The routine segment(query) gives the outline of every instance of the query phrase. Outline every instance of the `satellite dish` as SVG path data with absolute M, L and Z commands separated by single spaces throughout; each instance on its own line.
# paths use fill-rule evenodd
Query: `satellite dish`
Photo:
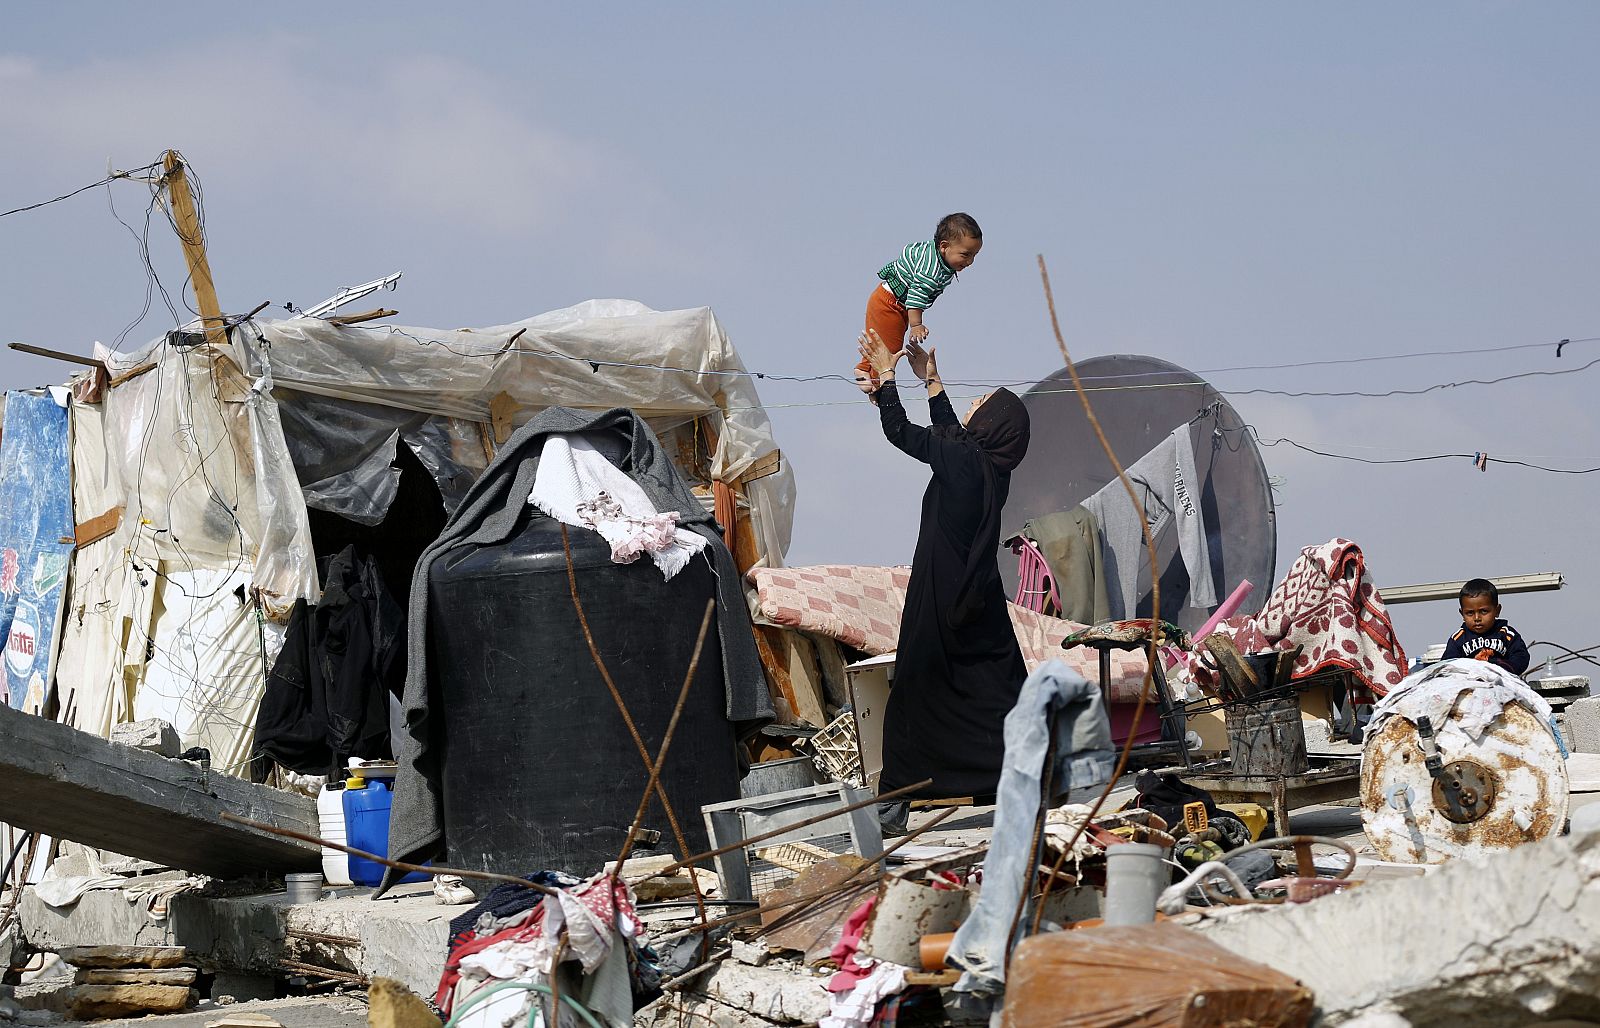
M 1276 530 L 1274 504 L 1263 461 L 1253 439 L 1234 409 L 1214 388 L 1194 374 L 1159 358 L 1137 355 L 1109 355 L 1080 360 L 1076 366 L 1102 429 L 1123 467 L 1131 466 L 1185 422 L 1190 427 L 1216 592 L 1220 601 L 1246 578 L 1256 586 L 1238 613 L 1258 612 L 1275 586 Z M 1073 508 L 1115 479 L 1115 473 L 1089 422 L 1065 368 L 1032 387 L 1022 398 L 1032 421 L 1032 438 L 1027 459 L 1012 473 L 1010 493 L 1003 517 L 1005 540 L 1032 518 Z M 1212 609 L 1188 607 L 1189 575 L 1178 552 L 1177 533 L 1170 520 L 1156 536 L 1163 618 L 1193 632 L 1203 625 Z M 1148 559 L 1140 556 L 1137 609 L 1128 616 L 1152 616 Z M 1003 548 L 1000 562 L 1009 595 L 1016 589 L 1016 561 Z

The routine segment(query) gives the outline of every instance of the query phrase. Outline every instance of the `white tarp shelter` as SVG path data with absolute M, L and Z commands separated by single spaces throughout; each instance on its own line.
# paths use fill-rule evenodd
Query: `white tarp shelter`
M 692 482 L 733 484 L 748 515 L 761 564 L 780 565 L 790 537 L 795 486 L 750 378 L 711 310 L 658 311 L 628 300 L 595 300 L 512 324 L 467 330 L 338 325 L 321 319 L 251 320 L 231 327 L 229 347 L 214 348 L 192 327 L 131 352 L 98 352 L 114 377 L 146 369 L 103 392 L 98 402 L 73 404 L 73 493 L 80 543 L 74 554 L 55 679 L 62 720 L 103 736 L 117 723 L 157 716 L 173 722 L 186 746 L 206 746 L 216 769 L 242 774 L 265 675 L 292 603 L 319 595 L 307 504 L 368 524 L 380 522 L 395 494 L 394 456 L 399 445 L 416 454 L 452 507 L 493 453 L 495 434 L 553 404 L 597 410 L 630 406 L 649 422 Z

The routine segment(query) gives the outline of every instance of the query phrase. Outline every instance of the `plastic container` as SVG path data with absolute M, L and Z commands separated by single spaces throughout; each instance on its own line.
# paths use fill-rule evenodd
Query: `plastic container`
M 387 857 L 392 796 L 392 784 L 388 781 L 351 778 L 343 791 L 343 806 L 347 829 L 348 843 L 351 847 Z M 385 866 L 376 862 L 351 855 L 348 859 L 348 875 L 354 883 L 376 888 L 384 875 Z M 426 881 L 429 877 L 417 871 L 400 879 L 398 884 Z
M 1106 890 L 1103 920 L 1106 926 L 1134 925 L 1154 922 L 1158 896 L 1171 881 L 1171 874 L 1164 860 L 1167 851 L 1162 846 L 1140 843 L 1125 843 L 1109 846 L 1106 851 Z
M 589 652 L 571 600 L 560 525 L 525 503 L 511 537 L 499 545 L 457 547 L 431 567 L 428 635 L 443 745 L 441 773 L 445 827 L 452 864 L 509 873 L 545 868 L 587 876 L 617 856 L 648 778 L 627 728 Z M 668 582 L 648 558 L 617 565 L 605 540 L 591 530 L 568 531 L 574 569 L 589 627 L 650 753 L 656 753 L 673 710 L 708 598 L 716 596 L 717 580 L 705 558 L 698 556 Z M 704 806 L 740 796 L 736 741 L 727 717 L 720 643 L 715 623 L 707 638 L 660 780 L 692 850 L 710 849 L 699 810 Z M 642 825 L 662 832 L 665 845 L 677 848 L 659 801 L 652 798 Z
M 343 803 L 345 790 L 342 782 L 330 781 L 319 794 L 317 800 L 320 837 L 328 842 L 347 843 L 346 821 Z M 322 876 L 330 886 L 348 886 L 352 884 L 349 872 L 348 857 L 343 851 L 324 846 L 322 850 Z

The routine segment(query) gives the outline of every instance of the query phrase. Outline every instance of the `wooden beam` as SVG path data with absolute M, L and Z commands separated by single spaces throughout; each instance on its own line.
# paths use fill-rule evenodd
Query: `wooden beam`
M 104 363 L 96 359 L 35 346 L 20 342 L 12 342 L 7 345 L 10 349 L 34 355 L 86 366 L 97 369 L 109 376 L 109 370 Z
M 206 252 L 204 239 L 184 163 L 175 151 L 168 150 L 163 157 L 168 198 L 208 341 L 215 346 L 222 346 L 228 343 L 223 317 L 220 310 Z
M 392 317 L 398 314 L 397 310 L 380 307 L 375 309 L 354 314 L 329 317 L 325 319 L 328 323 L 337 325 L 346 326 L 384 318 Z

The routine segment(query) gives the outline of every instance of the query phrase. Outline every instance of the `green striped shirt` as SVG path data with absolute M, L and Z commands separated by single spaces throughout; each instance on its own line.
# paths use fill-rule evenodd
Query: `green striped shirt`
M 943 260 L 934 241 L 928 240 L 907 245 L 900 256 L 883 267 L 878 274 L 907 308 L 927 310 L 957 275 Z

